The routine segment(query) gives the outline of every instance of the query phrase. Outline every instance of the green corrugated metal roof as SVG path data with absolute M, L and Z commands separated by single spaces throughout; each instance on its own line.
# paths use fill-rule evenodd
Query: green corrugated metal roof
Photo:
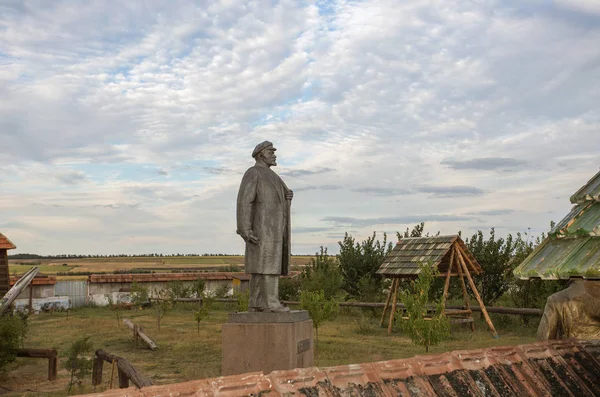
M 571 277 L 582 277 L 590 279 L 600 279 L 600 237 L 575 237 L 555 238 L 549 237 L 533 251 L 514 271 L 515 276 L 520 279 L 539 278 L 550 280 L 563 279 L 567 279 Z
M 377 273 L 391 277 L 399 277 L 417 275 L 420 271 L 419 264 L 430 262 L 437 267 L 440 272 L 447 271 L 450 260 L 450 249 L 455 242 L 458 243 L 466 254 L 465 262 L 471 265 L 469 270 L 476 274 L 482 271 L 480 266 L 464 244 L 464 242 L 456 235 L 448 236 L 423 237 L 413 238 L 405 238 L 401 239 L 390 253 L 385 258 Z
M 600 236 L 600 202 L 587 202 L 587 203 L 574 206 L 570 213 L 556 225 L 550 233 L 551 236 L 561 237 L 566 236 Z
M 574 194 L 570 197 L 571 203 L 576 204 L 570 211 L 551 231 L 548 238 L 533 251 L 514 271 L 514 275 L 519 279 L 539 278 L 552 280 L 576 277 L 582 277 L 590 279 L 600 279 L 600 172 L 599 172 Z
M 596 201 L 600 200 L 600 172 L 599 172 L 592 178 L 582 187 L 574 194 L 570 198 L 571 203 L 576 204 L 581 204 L 587 201 Z

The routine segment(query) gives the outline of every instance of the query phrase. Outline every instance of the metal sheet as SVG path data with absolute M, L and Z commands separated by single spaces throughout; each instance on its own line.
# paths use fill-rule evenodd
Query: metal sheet
M 82 307 L 86 305 L 87 297 L 87 281 L 58 281 L 55 286 L 55 296 L 68 296 L 70 299 L 71 307 L 75 308 L 78 307 Z

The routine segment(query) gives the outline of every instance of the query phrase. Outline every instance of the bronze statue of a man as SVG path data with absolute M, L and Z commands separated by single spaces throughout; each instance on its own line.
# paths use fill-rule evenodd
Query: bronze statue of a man
M 251 156 L 256 160 L 256 164 L 247 170 L 243 177 L 239 190 L 237 200 L 237 233 L 246 241 L 245 256 L 245 272 L 251 275 L 250 286 L 249 311 L 285 312 L 290 310 L 281 304 L 278 298 L 279 282 L 279 276 L 288 274 L 289 269 L 291 249 L 290 242 L 290 210 L 293 193 L 270 167 L 277 165 L 275 151 L 272 142 L 266 141 L 257 145 Z

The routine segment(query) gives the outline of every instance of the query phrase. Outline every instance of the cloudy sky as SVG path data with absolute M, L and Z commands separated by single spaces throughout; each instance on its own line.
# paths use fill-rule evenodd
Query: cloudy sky
M 550 221 L 558 221 L 570 210 L 569 196 L 598 171 L 600 155 L 600 2 L 596 0 L 355 0 L 88 1 L 0 0 L 0 231 L 14 241 L 19 251 L 46 254 L 75 253 L 243 253 L 243 242 L 235 232 L 235 201 L 242 174 L 254 163 L 250 153 L 258 142 L 271 139 L 278 149 L 279 165 L 275 169 L 295 192 L 293 207 L 293 253 L 314 253 L 322 244 L 334 252 L 345 231 L 362 240 L 375 231 L 393 233 L 425 220 L 427 231 L 467 234 L 496 227 L 499 235 L 530 230 L 535 235 L 548 230 Z

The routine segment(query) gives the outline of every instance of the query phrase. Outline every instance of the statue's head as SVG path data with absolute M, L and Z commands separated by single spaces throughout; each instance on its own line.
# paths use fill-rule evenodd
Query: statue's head
M 269 167 L 277 165 L 276 160 L 277 158 L 275 154 L 276 149 L 270 141 L 264 141 L 256 146 L 251 156 L 256 159 L 257 162 L 261 162 L 265 163 Z

